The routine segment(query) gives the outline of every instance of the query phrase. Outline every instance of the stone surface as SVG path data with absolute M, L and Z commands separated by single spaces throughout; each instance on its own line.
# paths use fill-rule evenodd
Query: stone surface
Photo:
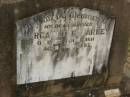
M 62 7 L 70 7 L 75 6 L 83 8 L 86 7 L 86 8 L 97 9 L 106 14 L 109 16 L 113 16 L 116 17 L 116 22 L 113 39 L 112 46 L 110 54 L 109 64 L 110 72 L 109 77 L 116 76 L 122 76 L 123 68 L 123 66 L 125 63 L 127 55 L 127 50 L 128 40 L 130 29 L 130 22 L 129 24 L 130 18 L 130 12 L 129 14 L 130 6 L 128 0 L 24 0 L 23 2 L 6 4 L 1 4 L 0 11 L 0 97 L 39 97 L 44 94 L 45 94 L 45 87 L 49 86 L 48 91 L 49 93 L 51 88 L 53 88 L 54 84 L 55 83 L 49 83 L 49 82 L 44 84 L 42 83 L 37 83 L 34 85 L 29 85 L 26 87 L 21 88 L 16 87 L 16 52 L 15 41 L 16 36 L 15 34 L 16 30 L 15 24 L 16 20 L 22 19 L 28 17 L 29 17 L 37 13 L 50 9 Z M 64 85 L 61 85 L 62 81 L 58 83 L 60 84 L 58 88 L 62 88 L 61 91 L 65 92 L 63 93 L 62 94 L 70 97 L 74 97 L 74 96 L 71 92 L 67 92 L 74 87 L 72 87 L 72 85 L 77 86 L 77 83 L 65 80 L 63 81 L 67 83 Z M 16 15 L 14 9 L 18 9 L 19 11 Z M 78 84 L 82 84 L 82 83 L 81 79 L 78 83 Z M 66 84 L 71 84 L 67 87 L 66 88 Z M 38 7 L 36 7 L 36 4 L 39 4 Z M 104 96 L 100 96 L 98 97 L 102 97 Z M 77 96 L 78 94 L 75 93 Z M 128 81 L 128 87 L 129 83 Z
M 106 97 L 120 97 L 121 95 L 121 93 L 119 89 L 110 89 L 112 90 L 108 90 L 104 91 Z
M 17 83 L 20 84 L 36 82 L 43 81 L 59 79 L 66 78 L 81 76 L 89 75 L 93 75 L 93 73 L 102 73 L 102 71 L 103 67 L 108 69 L 108 61 L 113 32 L 115 21 L 114 19 L 111 19 L 104 16 L 98 12 L 94 10 L 91 10 L 86 8 L 80 9 L 77 7 L 71 7 L 66 9 L 64 8 L 55 9 L 49 10 L 33 16 L 29 18 L 26 18 L 17 22 Z

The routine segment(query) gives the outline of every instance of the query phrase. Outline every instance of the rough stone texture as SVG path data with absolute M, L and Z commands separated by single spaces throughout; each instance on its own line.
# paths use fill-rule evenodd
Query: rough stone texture
M 24 95 L 26 97 L 30 97 L 43 95 L 42 91 L 44 91 L 44 87 L 46 87 L 46 84 L 41 83 L 36 85 L 35 86 L 31 85 L 30 89 L 26 88 L 23 88 L 24 93 L 18 93 L 21 94 L 16 96 L 16 67 L 15 38 L 15 24 L 16 20 L 31 16 L 42 11 L 49 9 L 60 7 L 66 7 L 75 6 L 83 8 L 84 7 L 92 9 L 96 9 L 101 11 L 109 16 L 115 16 L 116 18 L 116 22 L 115 29 L 112 46 L 111 50 L 109 63 L 110 69 L 110 78 L 113 76 L 122 76 L 123 70 L 123 65 L 125 62 L 126 57 L 127 53 L 127 45 L 130 29 L 130 14 L 129 12 L 130 8 L 130 4 L 129 0 L 28 0 L 24 1 L 15 3 L 8 4 L 6 3 L 0 4 L 0 55 L 0 97 L 24 97 L 24 96 L 20 96 L 20 95 Z M 48 83 L 48 91 L 52 93 L 52 94 L 56 92 L 55 89 L 59 88 L 59 91 L 64 91 L 66 97 L 74 97 L 73 95 L 68 92 L 71 88 L 72 87 L 68 87 L 66 88 L 62 87 L 61 83 L 56 85 L 52 87 L 53 82 Z M 76 86 L 77 84 L 72 83 L 68 82 L 69 84 L 73 84 Z M 75 94 L 78 95 L 78 94 L 79 93 Z
M 128 51 L 127 55 L 126 62 L 124 65 L 124 72 L 127 77 L 130 78 L 130 40 L 129 38 L 128 45 Z

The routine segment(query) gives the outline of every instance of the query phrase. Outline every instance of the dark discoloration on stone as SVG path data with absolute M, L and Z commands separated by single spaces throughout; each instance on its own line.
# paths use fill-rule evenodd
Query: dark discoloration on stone
M 53 82 L 37 83 L 32 85 L 28 85 L 28 87 L 22 86 L 20 86 L 20 88 L 16 88 L 16 72 L 15 41 L 15 24 L 16 20 L 23 19 L 23 18 L 31 16 L 42 11 L 43 11 L 54 8 L 65 7 L 75 6 L 83 8 L 84 7 L 92 9 L 97 9 L 109 16 L 115 16 L 116 18 L 116 22 L 115 29 L 112 46 L 110 56 L 109 63 L 110 71 L 110 75 L 109 73 L 110 78 L 113 76 L 122 76 L 123 66 L 125 62 L 125 60 L 127 52 L 127 44 L 130 30 L 129 26 L 130 26 L 129 20 L 130 22 L 130 12 L 129 14 L 130 6 L 128 0 L 26 0 L 23 2 L 21 2 L 13 4 L 2 4 L 0 8 L 0 97 L 29 97 L 27 96 L 34 97 L 49 94 L 42 91 L 48 90 L 46 91 L 50 92 L 50 90 L 52 94 L 63 90 L 62 95 L 64 95 L 67 97 L 76 97 L 75 95 L 67 91 L 73 90 L 72 85 L 76 86 L 77 88 L 75 81 L 70 81 L 64 80 L 60 82 Z M 52 90 L 59 88 L 61 90 L 54 91 Z M 67 83 L 65 85 L 62 85 L 63 81 Z M 71 84 L 67 87 L 65 87 L 66 85 L 67 84 Z M 82 85 L 82 81 L 81 80 L 81 84 L 79 80 L 80 85 Z M 16 94 L 16 89 L 17 89 L 17 93 Z M 98 97 L 102 97 L 104 96 L 100 96 Z M 79 94 L 74 93 L 77 95 Z

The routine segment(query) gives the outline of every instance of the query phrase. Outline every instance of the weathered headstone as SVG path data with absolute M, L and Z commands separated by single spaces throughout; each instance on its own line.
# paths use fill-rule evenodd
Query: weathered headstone
M 115 21 L 114 19 L 108 18 L 103 15 L 101 15 L 98 11 L 92 10 L 85 8 L 82 9 L 74 7 L 70 7 L 72 8 L 60 8 L 46 11 L 38 14 L 29 18 L 24 19 L 17 22 L 17 84 L 21 84 L 28 83 L 43 81 L 53 80 L 65 78 L 75 77 L 88 75 L 92 75 L 95 73 L 102 73 L 102 70 L 103 66 L 107 66 L 110 49 L 112 38 Z

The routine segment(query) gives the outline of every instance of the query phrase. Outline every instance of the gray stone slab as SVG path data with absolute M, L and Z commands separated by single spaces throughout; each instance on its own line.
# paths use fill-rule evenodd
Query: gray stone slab
M 71 8 L 61 8 L 45 11 L 29 18 L 26 18 L 17 22 L 17 84 L 21 84 L 28 83 L 43 81 L 53 80 L 65 78 L 75 77 L 89 75 L 93 75 L 95 71 L 95 73 L 102 73 L 102 70 L 103 66 L 107 66 L 110 49 L 115 21 L 114 19 L 108 18 L 100 14 L 98 11 L 92 10 L 85 8 L 82 9 L 74 7 L 69 7 Z

